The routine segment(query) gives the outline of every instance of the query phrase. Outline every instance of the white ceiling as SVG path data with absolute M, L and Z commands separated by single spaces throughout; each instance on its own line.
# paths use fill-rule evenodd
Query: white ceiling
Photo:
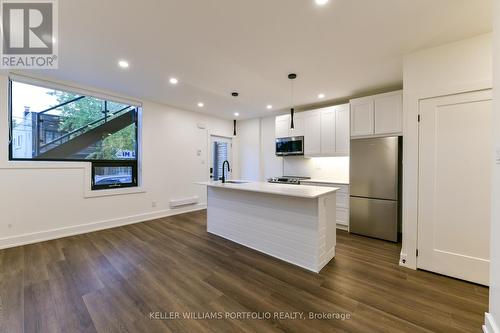
M 317 93 L 325 93 L 329 102 L 369 91 L 402 85 L 402 55 L 416 50 L 477 35 L 491 30 L 492 0 L 331 0 L 325 7 L 318 7 L 313 0 L 125 0 L 59 0 L 59 69 L 40 72 L 44 76 L 78 83 L 134 97 L 163 103 L 187 110 L 201 111 L 230 119 L 236 110 L 243 119 L 268 114 L 266 104 L 272 104 L 275 110 L 287 108 L 290 102 L 290 85 L 286 75 L 293 71 L 299 75 L 295 83 L 296 105 L 318 103 Z M 116 65 L 120 58 L 130 61 L 130 68 L 123 70 Z M 172 76 L 178 77 L 180 82 L 177 86 L 170 85 L 167 80 Z M 229 95 L 234 90 L 241 93 L 237 100 Z M 206 105 L 202 110 L 196 106 L 200 101 Z

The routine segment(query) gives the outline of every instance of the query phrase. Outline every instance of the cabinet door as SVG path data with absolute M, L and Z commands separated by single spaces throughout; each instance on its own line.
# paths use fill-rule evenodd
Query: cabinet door
M 288 137 L 289 135 L 290 121 L 290 115 L 284 115 L 280 116 L 276 116 L 276 125 L 275 132 L 276 138 Z
M 303 112 L 299 112 L 301 113 L 295 113 L 294 116 L 294 128 L 293 130 L 289 129 L 289 135 L 292 136 L 304 136 L 304 116 Z M 288 116 L 288 119 L 290 119 L 290 116 Z
M 319 109 L 314 111 L 304 112 L 304 144 L 305 152 L 304 152 L 306 156 L 316 156 L 321 154 L 321 119 Z
M 370 135 L 374 134 L 374 104 L 373 99 L 364 99 L 361 101 L 356 101 L 351 103 L 351 136 L 363 136 Z
M 350 104 L 345 104 L 336 107 L 335 138 L 335 147 L 336 155 L 349 155 L 350 145 Z
M 375 111 L 375 134 L 396 134 L 402 132 L 402 111 L 403 107 L 402 98 L 402 93 L 398 92 L 398 93 L 387 95 L 382 95 L 378 97 L 375 97 L 374 105 Z
M 335 131 L 336 123 L 336 111 L 334 107 L 328 108 L 319 110 L 321 117 L 321 128 L 320 132 L 321 138 L 321 155 L 335 155 L 336 141 L 336 135 Z

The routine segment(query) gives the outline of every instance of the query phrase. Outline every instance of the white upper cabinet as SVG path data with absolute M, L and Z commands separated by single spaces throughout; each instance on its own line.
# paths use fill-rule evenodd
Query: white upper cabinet
M 281 115 L 283 116 L 278 116 L 276 117 L 276 121 L 275 134 L 276 138 L 289 137 L 290 123 L 290 115 Z
M 402 95 L 401 93 L 382 95 L 375 99 L 375 134 L 396 134 L 402 132 L 402 112 L 403 106 Z
M 310 111 L 295 113 L 294 118 L 294 129 L 290 130 L 290 116 L 289 114 L 276 117 L 276 137 L 304 136 L 304 154 L 306 157 L 325 156 L 349 156 L 350 132 L 350 104 L 344 104 Z
M 304 136 L 304 114 L 302 113 L 294 113 L 294 127 L 293 131 L 291 128 L 289 131 L 290 136 Z
M 351 101 L 351 136 L 363 136 L 370 135 L 374 134 L 374 101 L 371 99 L 362 99 L 358 100 Z
M 294 113 L 294 129 L 290 129 L 291 123 L 291 115 L 289 114 L 278 116 L 276 118 L 275 137 L 278 138 L 297 136 L 304 136 L 304 128 L 303 113 Z
M 349 104 L 341 105 L 335 106 L 336 111 L 335 113 L 336 117 L 335 128 L 335 151 L 336 155 L 349 156 L 350 146 L 350 108 Z
M 313 111 L 308 111 L 303 113 L 304 127 L 304 155 L 309 156 L 319 156 L 321 153 L 321 114 L 318 109 Z
M 335 155 L 336 151 L 336 132 L 335 128 L 336 122 L 336 111 L 333 106 L 329 108 L 322 109 L 320 110 L 321 120 L 321 130 L 320 128 L 321 136 L 321 155 Z
M 393 92 L 351 100 L 351 137 L 365 137 L 391 135 L 402 135 L 403 130 L 402 125 L 402 116 L 403 108 L 402 91 Z

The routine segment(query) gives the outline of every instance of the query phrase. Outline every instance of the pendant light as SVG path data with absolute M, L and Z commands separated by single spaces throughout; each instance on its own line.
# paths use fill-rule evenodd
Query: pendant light
M 294 73 L 290 73 L 288 76 L 289 81 L 290 79 L 291 85 L 291 105 L 290 114 L 291 116 L 290 129 L 294 130 L 294 92 L 293 79 L 294 81 L 297 77 L 298 76 Z
M 237 121 L 235 118 L 233 121 L 233 136 L 236 136 L 237 134 L 236 129 L 237 125 Z M 237 92 L 233 92 L 230 94 L 234 97 L 238 97 L 239 95 L 239 93 Z

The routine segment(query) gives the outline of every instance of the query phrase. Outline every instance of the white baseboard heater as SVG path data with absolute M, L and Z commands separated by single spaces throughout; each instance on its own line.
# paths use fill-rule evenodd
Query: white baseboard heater
M 192 197 L 184 198 L 182 199 L 170 200 L 169 204 L 170 206 L 170 208 L 176 208 L 188 205 L 196 204 L 199 202 L 199 198 L 198 196 L 194 196 Z

